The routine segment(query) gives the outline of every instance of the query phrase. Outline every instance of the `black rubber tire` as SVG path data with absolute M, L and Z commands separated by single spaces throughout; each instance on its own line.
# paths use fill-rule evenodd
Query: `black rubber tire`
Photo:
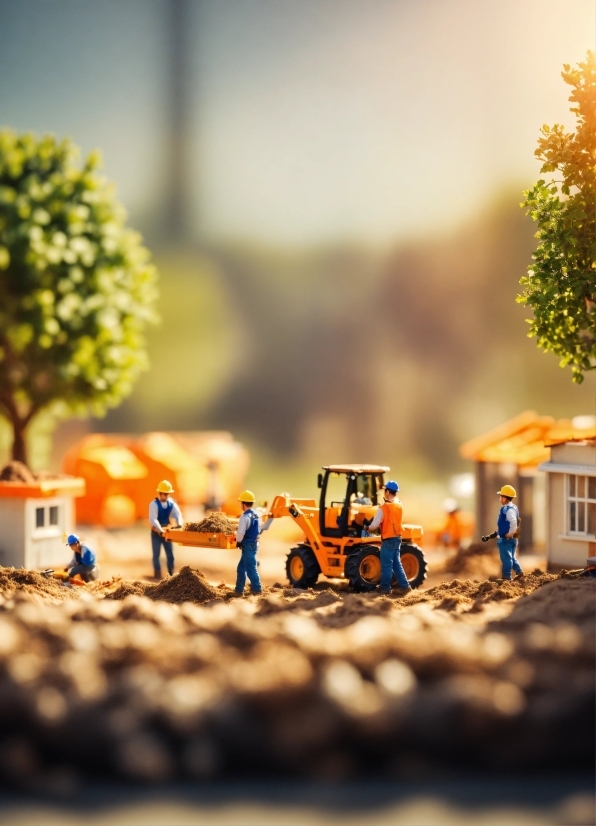
M 292 548 L 286 559 L 286 573 L 291 586 L 298 588 L 309 588 L 315 585 L 321 572 L 320 566 L 312 549 L 307 545 L 301 545 Z M 301 576 L 295 579 L 291 574 L 292 561 L 297 558 L 301 560 L 303 567 L 303 572 Z
M 404 557 L 408 555 L 415 557 L 417 564 L 417 574 L 411 578 L 408 577 L 410 587 L 414 589 L 419 587 L 427 577 L 428 565 L 426 560 L 422 551 L 418 546 L 408 543 L 402 543 L 401 548 L 401 558 L 402 564 L 407 570 L 407 559 L 404 565 Z
M 345 564 L 344 573 L 350 584 L 353 589 L 358 592 L 370 592 L 380 583 L 380 546 L 366 544 L 353 552 L 347 558 Z M 370 581 L 363 578 L 361 572 L 361 563 L 363 559 L 372 554 L 379 558 L 379 578 L 375 581 Z

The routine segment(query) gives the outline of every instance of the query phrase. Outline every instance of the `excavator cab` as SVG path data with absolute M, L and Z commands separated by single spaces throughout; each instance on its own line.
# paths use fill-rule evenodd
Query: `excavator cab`
M 384 474 L 390 468 L 379 466 L 353 465 L 333 465 L 322 468 L 326 472 L 318 475 L 318 485 L 321 490 L 319 504 L 319 528 L 321 536 L 337 538 L 352 536 L 361 536 L 365 520 L 372 518 L 382 500 L 380 495 L 384 482 Z

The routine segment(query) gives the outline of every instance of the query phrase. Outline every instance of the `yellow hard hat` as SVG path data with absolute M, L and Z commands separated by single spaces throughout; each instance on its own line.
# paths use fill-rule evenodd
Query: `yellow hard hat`
M 500 491 L 497 492 L 499 495 L 512 498 L 516 497 L 516 490 L 510 485 L 503 485 Z
M 157 492 L 162 493 L 170 494 L 174 492 L 174 489 L 170 482 L 165 479 L 158 484 L 157 488 Z
M 240 494 L 238 501 L 243 503 L 247 503 L 254 504 L 255 500 L 255 497 L 252 491 L 246 490 Z

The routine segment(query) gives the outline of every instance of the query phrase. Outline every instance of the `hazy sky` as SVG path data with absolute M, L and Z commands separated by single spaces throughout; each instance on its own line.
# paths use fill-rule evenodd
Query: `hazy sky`
M 538 173 L 533 154 L 540 124 L 568 120 L 567 88 L 559 76 L 563 62 L 577 63 L 595 43 L 595 0 L 191 0 L 191 80 L 193 227 L 207 237 L 238 237 L 297 243 L 337 239 L 381 241 L 452 227 L 490 197 L 494 190 L 512 183 L 529 184 Z M 167 0 L 0 0 L 0 123 L 20 129 L 71 135 L 86 151 L 97 145 L 104 150 L 106 171 L 117 183 L 121 197 L 134 218 L 141 221 L 159 208 L 164 178 L 167 72 Z

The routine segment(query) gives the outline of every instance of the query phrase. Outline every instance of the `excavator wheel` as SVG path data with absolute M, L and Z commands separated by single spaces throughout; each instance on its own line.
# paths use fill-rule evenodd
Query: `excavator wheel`
M 427 563 L 422 550 L 415 545 L 404 543 L 401 546 L 401 562 L 410 585 L 413 588 L 417 588 L 423 583 L 427 576 Z
M 351 586 L 355 591 L 362 592 L 371 591 L 379 584 L 381 576 L 380 549 L 378 546 L 367 545 L 350 554 L 346 560 L 344 572 Z
M 317 581 L 320 571 L 320 567 L 315 555 L 311 548 L 306 545 L 300 545 L 291 549 L 286 561 L 286 571 L 288 579 L 292 587 L 301 588 L 308 588 L 313 586 Z

